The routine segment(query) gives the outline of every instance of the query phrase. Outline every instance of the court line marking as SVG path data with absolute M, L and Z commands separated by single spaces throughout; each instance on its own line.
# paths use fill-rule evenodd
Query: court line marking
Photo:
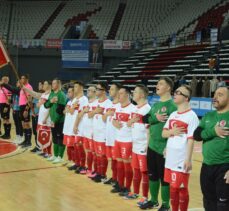
M 16 170 L 10 171 L 0 172 L 0 175 L 8 174 L 13 173 L 18 173 L 22 172 L 35 171 L 43 170 L 52 169 L 63 167 L 66 165 L 60 165 L 62 166 L 57 166 L 43 167 L 36 168 L 26 169 Z
M 189 209 L 187 210 L 189 211 L 204 211 L 204 208 L 191 208 Z

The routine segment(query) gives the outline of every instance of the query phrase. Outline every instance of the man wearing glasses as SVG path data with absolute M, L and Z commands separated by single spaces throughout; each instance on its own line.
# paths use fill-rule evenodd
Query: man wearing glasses
M 204 207 L 206 211 L 229 211 L 229 91 L 227 87 L 221 87 L 216 90 L 213 100 L 213 105 L 217 111 L 213 111 L 206 114 L 202 119 L 199 126 L 194 133 L 194 137 L 196 141 L 203 141 L 203 162 L 201 170 L 200 180 L 203 197 L 203 201 Z
M 189 199 L 188 184 L 190 172 L 192 168 L 192 155 L 194 143 L 193 134 L 199 123 L 198 118 L 194 111 L 191 110 L 189 102 L 191 97 L 191 89 L 188 85 L 183 85 L 174 92 L 174 102 L 177 106 L 177 111 L 173 112 L 169 117 L 165 125 L 161 136 L 168 139 L 165 151 L 165 171 L 164 180 L 170 184 L 170 194 L 172 209 L 174 211 L 187 211 L 188 207 Z

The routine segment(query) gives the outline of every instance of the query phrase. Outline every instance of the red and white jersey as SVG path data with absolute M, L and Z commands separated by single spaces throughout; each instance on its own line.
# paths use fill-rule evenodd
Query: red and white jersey
M 71 136 L 73 133 L 74 124 L 73 120 L 73 116 L 70 112 L 66 112 L 65 117 L 63 130 L 63 134 L 66 135 Z M 74 100 L 69 100 L 67 103 L 66 108 L 69 109 L 72 107 L 73 101 Z
M 49 109 L 48 109 L 44 107 L 44 103 L 48 100 L 50 93 L 43 93 L 40 98 L 39 101 L 40 106 L 39 110 L 38 119 L 38 125 L 43 125 L 52 127 L 51 126 L 52 124 L 51 119 L 49 115 Z M 46 124 L 43 124 L 44 121 L 47 117 L 48 115 L 48 118 L 46 122 Z
M 138 106 L 137 105 L 131 115 L 131 118 L 137 116 L 139 117 L 139 121 L 133 124 L 132 127 L 132 134 L 133 148 L 133 152 L 137 154 L 146 155 L 147 143 L 147 136 L 148 124 L 144 124 L 143 121 L 143 116 L 144 116 L 150 112 L 151 106 L 147 103 L 140 107 Z
M 115 115 L 111 116 L 110 115 L 107 119 L 106 126 L 106 146 L 114 146 L 114 145 L 116 138 L 116 134 L 117 130 L 113 125 L 112 121 L 113 121 Z M 112 104 L 110 108 L 108 108 L 108 111 L 111 110 L 115 112 L 116 112 L 116 110 L 120 107 L 120 103 L 113 103 L 112 101 Z
M 80 122 L 78 126 L 78 133 L 76 134 L 75 135 L 73 131 L 74 127 L 75 121 L 77 117 L 78 113 L 80 113 L 88 104 L 88 98 L 86 96 L 82 96 L 79 98 L 74 98 L 72 104 L 72 109 L 74 106 L 75 110 L 74 113 L 72 115 L 72 120 L 71 124 L 73 125 L 72 130 L 72 135 L 83 136 L 83 128 L 82 119 Z
M 88 118 L 88 113 L 87 113 L 85 114 L 84 115 L 82 120 L 83 130 L 83 137 L 90 139 L 92 139 L 93 135 L 93 118 Z M 87 107 L 89 108 L 89 112 L 93 111 L 95 108 L 96 110 L 96 108 L 98 104 L 98 100 L 97 99 L 91 102 L 88 102 L 88 103 Z
M 111 106 L 112 102 L 108 99 L 107 99 L 103 101 L 102 102 L 98 100 L 98 106 L 103 109 L 103 114 L 95 114 L 93 118 L 93 140 L 97 141 L 98 142 L 105 142 L 106 136 L 106 122 L 103 121 L 102 117 L 107 111 Z
M 7 103 L 8 103 L 8 99 L 12 94 L 10 91 L 3 87 L 0 87 L 0 104 Z
M 131 113 L 135 110 L 135 106 L 131 103 L 124 107 L 120 106 L 117 110 L 115 114 L 115 119 L 119 121 L 122 125 L 122 127 L 121 128 L 117 130 L 116 136 L 116 140 L 120 142 L 132 142 L 132 135 L 131 131 L 132 131 L 131 127 L 128 127 L 127 124 L 128 120 L 129 121 L 131 117 Z
M 168 129 L 167 130 L 171 129 L 175 126 L 177 127 L 181 127 L 185 128 L 184 134 L 177 136 L 173 136 L 168 138 L 167 142 L 166 151 L 166 156 L 165 167 L 171 170 L 177 171 L 180 172 L 185 172 L 184 169 L 184 162 L 186 158 L 187 154 L 187 149 L 188 141 L 189 139 L 193 139 L 193 134 L 195 130 L 198 126 L 199 124 L 199 120 L 195 112 L 190 109 L 190 110 L 181 113 L 177 111 L 173 112 L 169 117 L 164 127 L 164 129 Z

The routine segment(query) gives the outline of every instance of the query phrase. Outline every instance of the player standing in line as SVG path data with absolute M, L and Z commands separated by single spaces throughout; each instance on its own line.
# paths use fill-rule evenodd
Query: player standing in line
M 74 143 L 75 163 L 78 168 L 74 172 L 78 174 L 82 171 L 86 170 L 85 164 L 86 160 L 86 155 L 83 143 L 83 127 L 82 120 L 85 110 L 83 110 L 87 107 L 88 103 L 88 99 L 84 94 L 84 85 L 82 82 L 78 81 L 74 83 L 74 93 L 75 97 L 73 101 L 73 107 L 75 111 L 74 114 L 74 118 L 72 123 L 73 125 L 74 140 L 75 139 Z
M 193 134 L 199 123 L 198 118 L 194 111 L 192 111 L 189 103 L 191 96 L 191 89 L 188 85 L 183 85 L 174 91 L 174 101 L 177 106 L 177 111 L 173 112 L 169 117 L 165 125 L 161 136 L 168 139 L 165 151 L 166 160 L 165 161 L 165 169 L 164 180 L 170 184 L 170 194 L 172 209 L 174 211 L 187 211 L 188 209 L 189 197 L 188 184 L 191 168 L 192 170 L 192 156 L 194 144 Z
M 115 112 L 120 105 L 119 101 L 119 97 L 118 93 L 120 88 L 121 88 L 121 84 L 115 83 L 116 84 L 112 84 L 109 91 L 109 94 L 112 99 L 112 104 L 111 106 L 105 114 L 107 120 L 106 129 L 106 155 L 107 157 L 111 162 L 112 177 L 103 182 L 105 183 L 103 184 L 113 184 L 117 183 L 117 162 L 115 158 L 114 151 L 114 145 L 116 138 L 116 129 L 113 125 L 112 123 L 114 115 Z
M 10 102 L 12 93 L 4 87 L 0 87 L 0 108 L 1 116 L 4 127 L 4 131 L 5 131 L 4 135 L 1 136 L 2 139 L 10 139 L 11 135 L 10 134 L 11 130 L 10 115 Z M 8 84 L 9 80 L 9 77 L 7 76 L 3 76 L 1 80 L 3 84 Z
M 194 134 L 194 139 L 198 141 L 203 141 L 203 162 L 201 170 L 200 179 L 201 187 L 203 195 L 203 201 L 204 207 L 206 211 L 229 211 L 229 91 L 227 87 L 221 87 L 216 90 L 213 100 L 213 105 L 216 110 L 208 113 L 203 117 L 198 128 L 196 130 Z
M 49 112 L 51 120 L 54 124 L 54 127 L 52 127 L 52 136 L 54 148 L 54 155 L 47 159 L 49 161 L 53 161 L 54 163 L 58 163 L 63 162 L 63 157 L 65 149 L 65 145 L 63 145 L 63 132 L 64 116 L 63 112 L 66 104 L 66 97 L 63 91 L 61 91 L 61 81 L 55 78 L 52 82 L 52 90 L 47 101 L 46 101 L 44 105 L 47 110 L 49 107 Z
M 86 163 L 87 169 L 83 170 L 80 171 L 80 174 L 87 174 L 87 176 L 91 175 L 92 171 L 93 157 L 94 150 L 93 149 L 93 133 L 92 122 L 92 118 L 89 118 L 90 112 L 95 109 L 96 109 L 97 105 L 96 94 L 96 89 L 94 86 L 90 86 L 87 90 L 88 104 L 86 108 L 84 109 L 84 113 L 82 121 L 83 127 L 83 132 L 82 130 L 83 136 L 83 142 L 86 155 Z
M 96 174 L 91 178 L 96 182 L 102 182 L 105 178 L 106 180 L 106 174 L 107 170 L 108 162 L 106 155 L 106 148 L 105 144 L 106 140 L 106 117 L 105 113 L 107 112 L 107 109 L 111 107 L 111 101 L 107 98 L 106 93 L 108 88 L 107 83 L 101 82 L 97 84 L 96 89 L 96 95 L 98 99 L 98 103 L 97 107 L 93 112 L 92 110 L 93 122 L 93 137 L 96 156 L 97 164 L 97 170 Z
M 137 203 L 139 206 L 146 202 L 148 198 L 149 184 L 148 170 L 147 165 L 147 160 L 146 156 L 148 143 L 148 131 L 149 125 L 143 123 L 143 119 L 149 112 L 151 108 L 147 101 L 148 94 L 149 92 L 148 88 L 143 85 L 137 85 L 134 91 L 133 95 L 133 99 L 137 104 L 137 105 L 131 115 L 131 118 L 128 123 L 128 126 L 132 127 L 132 138 L 133 142 L 132 155 L 132 166 L 134 171 L 133 182 L 134 191 L 129 193 L 125 198 L 128 199 L 135 199 L 139 197 L 139 192 L 141 181 L 142 179 L 142 190 L 143 198 Z
M 176 106 L 173 101 L 171 96 L 171 92 L 173 89 L 173 82 L 169 77 L 164 77 L 159 80 L 156 89 L 156 94 L 160 96 L 160 101 L 156 103 L 152 106 L 150 111 L 148 115 L 143 119 L 144 123 L 148 123 L 150 126 L 150 135 L 148 148 L 147 153 L 147 162 L 149 177 L 149 186 L 151 198 L 148 202 L 144 203 L 139 207 L 142 209 L 150 209 L 155 208 L 159 206 L 158 200 L 158 196 L 161 182 L 161 192 L 162 206 L 158 210 L 163 211 L 169 210 L 170 205 L 169 204 L 169 184 L 164 181 L 164 169 L 165 159 L 163 155 L 167 140 L 161 136 L 162 134 L 163 127 L 168 117 L 172 112 L 176 110 Z
M 74 123 L 73 125 L 74 119 L 74 111 L 75 111 L 73 106 L 74 92 L 74 88 L 69 86 L 67 94 L 68 101 L 65 107 L 64 113 L 65 115 L 63 130 L 64 140 L 63 139 L 63 144 L 66 146 L 67 150 L 68 161 L 73 161 L 72 154 L 72 150 L 74 150 L 74 144 L 73 131 Z
M 117 128 L 115 146 L 115 157 L 117 161 L 117 172 L 118 184 L 114 186 L 114 187 L 111 191 L 111 193 L 119 193 L 120 196 L 125 196 L 130 192 L 130 188 L 132 183 L 133 175 L 133 170 L 131 165 L 132 145 L 132 140 L 131 129 L 127 124 L 131 116 L 131 113 L 135 110 L 135 106 L 131 103 L 130 98 L 131 93 L 128 87 L 122 87 L 119 91 L 119 99 L 120 105 L 118 109 L 116 110 L 115 115 L 113 122 L 114 127 Z

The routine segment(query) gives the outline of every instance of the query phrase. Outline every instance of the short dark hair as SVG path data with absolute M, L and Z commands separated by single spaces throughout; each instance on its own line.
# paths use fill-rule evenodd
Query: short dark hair
M 115 85 L 118 90 L 123 86 L 119 83 L 113 83 L 110 85 Z
M 73 83 L 75 84 L 73 85 L 77 84 L 82 87 L 84 88 L 85 85 L 84 84 L 82 81 L 77 81 Z
M 139 84 L 135 86 L 141 89 L 141 92 L 142 90 L 144 94 L 146 98 L 147 98 L 149 94 L 149 90 L 146 86 L 142 84 Z
M 172 92 L 174 85 L 174 84 L 173 80 L 169 77 L 160 77 L 159 81 L 164 80 L 165 81 L 168 86 L 169 84 L 169 86 Z
M 24 76 L 28 81 L 29 79 L 29 74 L 22 74 L 21 77 L 23 77 Z
M 184 84 L 179 87 L 184 87 L 189 93 L 189 99 L 188 97 L 189 101 L 191 99 L 192 91 L 191 87 L 188 85 Z
M 126 92 L 127 93 L 130 95 L 131 93 L 131 91 L 129 87 L 125 86 L 121 86 L 120 90 L 121 89 L 124 89 Z
M 97 85 L 100 85 L 107 93 L 108 87 L 108 83 L 106 82 L 98 82 Z

